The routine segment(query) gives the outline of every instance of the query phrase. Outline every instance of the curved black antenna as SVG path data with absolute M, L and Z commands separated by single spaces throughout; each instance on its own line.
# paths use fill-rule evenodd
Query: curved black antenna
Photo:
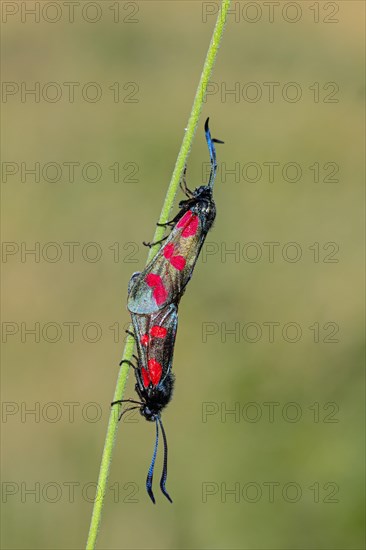
M 215 138 L 211 138 L 211 134 L 209 128 L 209 118 L 207 118 L 205 124 L 204 128 L 205 128 L 206 139 L 210 155 L 211 164 L 211 168 L 208 186 L 212 188 L 215 180 L 217 168 L 216 157 L 216 152 L 215 148 L 214 143 L 219 143 L 223 144 L 224 142 Z
M 161 428 L 163 438 L 164 446 L 164 454 L 163 469 L 161 478 L 160 483 L 160 487 L 162 492 L 171 503 L 173 503 L 173 502 L 165 487 L 165 485 L 167 477 L 167 467 L 168 453 L 168 449 L 167 440 L 164 428 L 161 420 L 159 416 L 158 420 Z
M 156 420 L 156 438 L 154 450 L 153 454 L 146 481 L 146 487 L 148 494 L 150 497 L 153 503 L 155 504 L 155 498 L 152 489 L 152 485 L 154 469 L 157 452 L 158 446 L 159 433 L 158 426 L 158 420 Z

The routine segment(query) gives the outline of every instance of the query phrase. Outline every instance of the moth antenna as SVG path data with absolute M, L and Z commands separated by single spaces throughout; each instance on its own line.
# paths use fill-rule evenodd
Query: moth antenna
M 161 478 L 160 483 L 160 487 L 162 492 L 171 503 L 173 503 L 173 502 L 165 487 L 165 485 L 167 477 L 167 467 L 168 453 L 168 449 L 167 440 L 164 428 L 162 422 L 159 417 L 159 420 L 158 418 L 163 438 L 164 446 L 164 452 L 163 469 Z
M 152 489 L 152 483 L 153 479 L 154 469 L 156 458 L 157 453 L 159 436 L 158 422 L 156 419 L 156 438 L 154 450 L 153 454 L 146 481 L 146 488 L 149 496 L 154 504 L 155 504 L 155 498 Z
M 205 124 L 204 128 L 205 128 L 206 139 L 210 155 L 211 164 L 211 168 L 208 186 L 212 188 L 215 180 L 217 170 L 216 153 L 214 143 L 225 143 L 222 141 L 211 137 L 209 126 L 209 118 L 207 118 Z

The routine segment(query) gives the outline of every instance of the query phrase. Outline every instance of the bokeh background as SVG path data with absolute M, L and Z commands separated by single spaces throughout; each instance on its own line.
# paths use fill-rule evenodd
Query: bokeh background
M 192 189 L 205 181 L 208 157 L 202 124 L 210 115 L 212 134 L 226 142 L 218 148 L 219 174 L 214 188 L 218 215 L 181 305 L 174 364 L 176 383 L 174 398 L 163 416 L 169 443 L 168 488 L 175 503 L 171 506 L 159 491 L 161 447 L 155 477 L 156 507 L 149 501 L 144 486 L 156 430 L 136 413 L 119 426 L 98 546 L 105 549 L 225 548 L 230 549 L 359 549 L 364 547 L 363 209 L 364 109 L 364 3 L 351 1 L 303 2 L 276 4 L 272 17 L 265 2 L 234 2 L 188 165 L 188 182 Z M 73 19 L 63 2 L 2 2 L 2 77 L 5 84 L 2 107 L 3 292 L 2 443 L 2 547 L 8 549 L 77 549 L 85 546 L 103 444 L 129 316 L 125 308 L 128 279 L 147 261 L 142 241 L 151 239 L 178 152 L 216 17 L 216 3 L 187 1 L 83 2 L 76 3 Z M 25 171 L 39 162 L 39 178 Z M 130 375 L 126 396 L 134 396 L 134 382 Z M 24 90 L 39 86 L 39 95 L 26 95 Z M 268 162 L 278 163 L 271 179 Z M 76 162 L 73 182 L 67 167 Z M 268 81 L 277 83 L 270 99 Z M 39 9 L 39 21 L 26 10 Z M 74 101 L 68 94 L 74 82 Z M 238 95 L 224 93 L 236 88 Z

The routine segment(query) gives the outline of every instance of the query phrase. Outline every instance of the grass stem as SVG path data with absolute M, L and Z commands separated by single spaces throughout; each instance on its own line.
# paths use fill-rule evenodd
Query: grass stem
M 222 0 L 221 6 L 208 50 L 186 129 L 162 209 L 160 217 L 160 223 L 166 222 L 169 218 L 181 177 L 192 143 L 197 127 L 207 89 L 222 37 L 231 0 Z M 111 410 L 101 462 L 96 495 L 92 515 L 86 549 L 94 550 L 101 521 L 102 510 L 106 492 L 112 457 L 118 426 L 119 407 L 115 406 Z M 113 401 L 122 400 L 128 377 L 129 367 L 126 363 L 122 363 L 118 375 Z M 134 347 L 134 338 L 128 335 L 123 353 L 123 360 L 131 360 Z M 158 241 L 163 237 L 165 228 L 157 226 L 152 243 Z M 155 253 L 156 247 L 152 247 L 149 252 L 147 263 L 151 260 Z M 133 330 L 131 325 L 129 331 Z

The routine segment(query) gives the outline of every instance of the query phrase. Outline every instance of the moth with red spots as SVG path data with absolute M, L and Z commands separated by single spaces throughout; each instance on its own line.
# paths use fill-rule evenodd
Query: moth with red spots
M 170 502 L 172 501 L 165 487 L 167 476 L 167 467 L 168 447 L 164 428 L 161 420 L 160 413 L 167 405 L 171 399 L 174 383 L 174 376 L 171 372 L 178 319 L 176 304 L 170 304 L 166 308 L 151 315 L 131 315 L 138 354 L 136 366 L 128 362 L 134 369 L 136 381 L 135 389 L 141 401 L 129 399 L 114 402 L 111 404 L 128 402 L 134 405 L 124 410 L 121 416 L 128 410 L 139 408 L 142 415 L 147 420 L 156 423 L 156 437 L 154 451 L 146 482 L 146 488 L 151 499 L 155 504 L 155 499 L 152 489 L 152 483 L 159 438 L 159 425 L 162 433 L 164 444 L 164 455 L 163 470 L 160 482 L 161 490 Z
M 216 207 L 213 198 L 213 188 L 217 167 L 214 143 L 224 143 L 211 137 L 207 119 L 205 125 L 205 131 L 211 162 L 211 170 L 208 184 L 196 188 L 193 192 L 188 189 L 185 183 L 184 192 L 189 198 L 178 203 L 180 210 L 174 219 L 164 225 L 172 228 L 170 235 L 160 242 L 165 242 L 154 258 L 141 273 L 136 273 L 132 276 L 129 287 L 128 308 L 131 314 L 152 314 L 172 303 L 178 304 L 191 277 L 203 244 L 216 216 Z

